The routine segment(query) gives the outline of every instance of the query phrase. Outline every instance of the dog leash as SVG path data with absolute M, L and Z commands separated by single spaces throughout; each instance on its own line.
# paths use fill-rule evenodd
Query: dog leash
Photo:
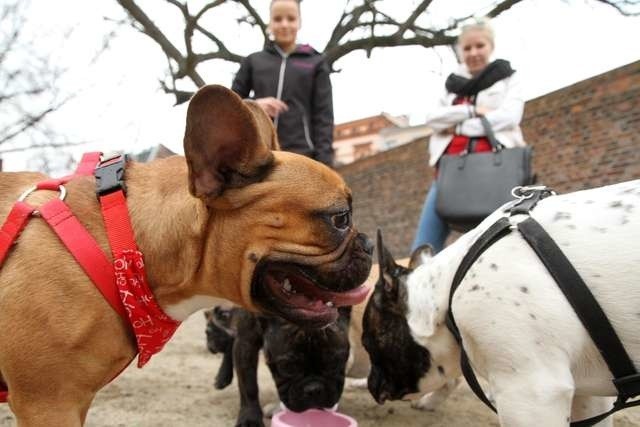
M 538 256 L 552 276 L 588 332 L 614 377 L 612 381 L 618 392 L 618 397 L 609 411 L 599 415 L 571 423 L 571 427 L 587 427 L 596 424 L 619 410 L 640 405 L 640 400 L 628 402 L 631 398 L 640 395 L 640 376 L 606 315 L 576 270 L 552 238 L 536 220 L 530 217 L 516 225 L 517 229 Z M 469 269 L 477 259 L 486 249 L 511 232 L 513 228 L 507 217 L 502 217 L 482 234 L 472 246 L 463 259 L 454 277 L 449 297 L 449 308 L 446 320 L 447 326 L 461 347 L 461 370 L 470 387 L 479 399 L 495 412 L 497 411 L 483 391 L 474 373 L 462 344 L 462 338 L 454 320 L 451 308 L 454 293 Z M 512 194 L 520 199 L 508 209 L 509 215 L 528 214 L 541 199 L 556 193 L 543 186 L 517 187 Z

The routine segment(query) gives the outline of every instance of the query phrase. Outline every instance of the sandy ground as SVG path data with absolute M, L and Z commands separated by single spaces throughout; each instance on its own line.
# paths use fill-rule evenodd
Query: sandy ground
M 204 319 L 202 313 L 197 313 L 182 325 L 171 342 L 142 369 L 131 366 L 118 378 L 98 394 L 89 413 L 86 425 L 92 427 L 121 426 L 160 427 L 201 427 L 234 426 L 239 404 L 235 381 L 223 391 L 216 390 L 211 386 L 222 357 L 208 353 L 205 346 Z M 361 427 L 385 426 L 394 427 L 432 426 L 436 427 L 497 426 L 497 418 L 477 400 L 466 386 L 462 386 L 435 412 L 425 412 L 412 409 L 407 402 L 394 402 L 380 406 L 375 403 L 365 389 L 345 389 L 340 404 L 340 411 L 355 418 Z M 259 369 L 262 404 L 274 402 L 277 397 L 273 383 L 267 368 L 262 364 Z M 616 416 L 616 427 L 640 426 L 640 408 L 627 410 L 621 415 Z M 0 409 L 0 426 L 16 425 L 8 408 L 5 404 Z

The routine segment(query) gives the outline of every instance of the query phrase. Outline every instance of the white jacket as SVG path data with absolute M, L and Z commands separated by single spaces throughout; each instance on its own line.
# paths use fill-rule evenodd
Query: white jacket
M 476 100 L 476 106 L 488 107 L 491 111 L 484 115 L 491 124 L 498 141 L 508 148 L 525 145 L 521 130 L 519 125 L 522 118 L 525 100 L 521 88 L 520 81 L 517 71 L 509 77 L 497 82 L 492 86 L 478 93 Z M 471 110 L 468 105 L 451 105 L 457 95 L 447 92 L 440 99 L 440 106 L 426 116 L 426 124 L 434 130 L 430 140 L 429 147 L 430 157 L 429 164 L 434 167 L 440 157 L 444 152 L 452 139 L 452 134 L 441 133 L 444 130 L 456 125 L 456 133 L 472 137 L 484 136 L 485 132 L 479 118 L 471 118 Z M 455 73 L 468 78 L 472 77 L 464 65 Z

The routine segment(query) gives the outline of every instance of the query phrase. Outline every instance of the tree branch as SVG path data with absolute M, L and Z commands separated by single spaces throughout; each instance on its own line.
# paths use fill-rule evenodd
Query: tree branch
M 440 34 L 434 34 L 433 37 L 429 37 L 417 35 L 410 38 L 400 38 L 396 35 L 372 37 L 349 41 L 333 48 L 325 52 L 325 56 L 330 67 L 340 58 L 356 50 L 365 50 L 369 51 L 375 47 L 380 48 L 384 47 L 403 46 L 421 46 L 427 48 L 444 45 L 449 45 L 455 42 L 456 36 L 448 36 Z
M 116 0 L 129 14 L 133 20 L 142 26 L 141 31 L 157 43 L 166 55 L 177 63 L 178 67 L 177 75 L 182 77 L 187 76 L 199 87 L 204 86 L 205 80 L 199 75 L 195 69 L 195 64 L 191 64 L 171 42 L 136 3 L 134 0 Z M 173 0 L 166 0 L 170 2 Z
M 240 55 L 231 52 L 226 48 L 225 44 L 212 33 L 202 27 L 198 24 L 196 24 L 196 28 L 204 35 L 215 43 L 218 47 L 218 51 L 204 54 L 198 54 L 198 62 L 202 62 L 213 59 L 221 59 L 226 60 L 232 62 L 240 63 L 244 57 Z
M 243 6 L 247 11 L 253 22 L 249 20 L 244 21 L 253 25 L 257 25 L 260 29 L 266 42 L 267 39 L 268 41 L 267 26 L 258 13 L 251 5 L 249 0 L 234 0 Z
M 10 153 L 20 152 L 24 152 L 29 150 L 45 148 L 61 148 L 75 146 L 83 145 L 88 143 L 92 141 L 82 141 L 78 142 L 64 142 L 58 143 L 54 142 L 44 143 L 38 143 L 27 146 L 19 147 L 14 147 L 6 149 L 0 149 L 0 155 Z
M 640 16 L 640 1 L 636 0 L 595 0 L 606 5 L 610 6 L 614 8 L 621 14 L 625 16 Z M 631 10 L 627 10 L 628 7 Z M 636 11 L 633 11 L 634 7 Z
M 407 29 L 415 27 L 415 22 L 418 17 L 431 5 L 432 0 L 423 0 L 421 4 L 416 7 L 416 8 L 405 22 L 400 27 L 398 30 L 398 35 L 403 36 Z
M 223 4 L 227 1 L 225 0 L 217 0 L 206 4 L 194 17 L 194 18 L 197 22 L 204 14 L 210 10 Z
M 436 28 L 420 25 L 420 20 L 428 14 L 429 9 L 433 4 L 433 0 L 419 0 L 405 19 L 399 19 L 380 10 L 383 0 L 361 0 L 355 1 L 345 0 L 342 14 L 333 28 L 329 39 L 323 50 L 332 69 L 335 62 L 344 56 L 356 50 L 364 50 L 369 56 L 375 48 L 402 46 L 421 46 L 427 48 L 438 46 L 452 46 L 455 42 L 454 35 L 459 26 L 474 15 L 455 17 L 451 20 L 446 28 Z M 202 24 L 200 20 L 208 12 L 222 5 L 231 3 L 239 5 L 240 14 L 245 14 L 236 20 L 240 23 L 245 22 L 260 30 L 265 42 L 268 40 L 267 25 L 264 20 L 253 6 L 256 0 L 215 0 L 207 2 L 194 16 L 189 15 L 188 0 L 165 0 L 179 9 L 184 21 L 184 41 L 186 53 L 180 52 L 133 0 L 116 0 L 129 14 L 133 25 L 157 43 L 165 53 L 169 61 L 168 69 L 171 75 L 171 81 L 162 85 L 165 91 L 174 95 L 178 101 L 185 99 L 190 92 L 177 89 L 176 83 L 185 77 L 189 79 L 198 87 L 203 85 L 204 81 L 196 70 L 198 66 L 212 60 L 222 60 L 238 63 L 242 62 L 243 56 L 229 51 L 221 34 Z M 593 0 L 612 6 L 625 15 L 634 15 L 639 13 L 632 10 L 640 4 L 640 0 Z M 487 9 L 486 15 L 495 18 L 524 0 L 494 0 Z M 201 35 L 215 46 L 203 52 L 195 52 L 192 44 L 194 35 Z M 389 0 L 386 4 L 393 3 Z
M 369 12 L 373 13 L 375 10 L 374 2 L 378 0 L 367 0 L 364 4 L 355 7 L 349 12 L 344 11 L 341 18 L 337 23 L 327 44 L 324 49 L 325 52 L 339 45 L 340 42 L 344 36 L 358 27 L 360 18 L 364 13 Z M 348 22 L 344 22 L 346 17 Z
M 509 9 L 516 4 L 521 2 L 523 0 L 506 0 L 499 3 L 490 11 L 487 14 L 488 17 L 493 18 L 499 15 Z

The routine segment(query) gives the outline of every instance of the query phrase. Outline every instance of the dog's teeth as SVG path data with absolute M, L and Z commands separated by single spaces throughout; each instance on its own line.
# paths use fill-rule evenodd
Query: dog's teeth
M 326 302 L 325 301 L 325 305 L 328 307 L 333 307 L 334 305 L 334 303 L 330 301 Z
M 287 292 L 291 292 L 292 291 L 292 287 L 290 283 L 288 278 L 286 279 L 285 279 L 282 285 L 283 289 Z

